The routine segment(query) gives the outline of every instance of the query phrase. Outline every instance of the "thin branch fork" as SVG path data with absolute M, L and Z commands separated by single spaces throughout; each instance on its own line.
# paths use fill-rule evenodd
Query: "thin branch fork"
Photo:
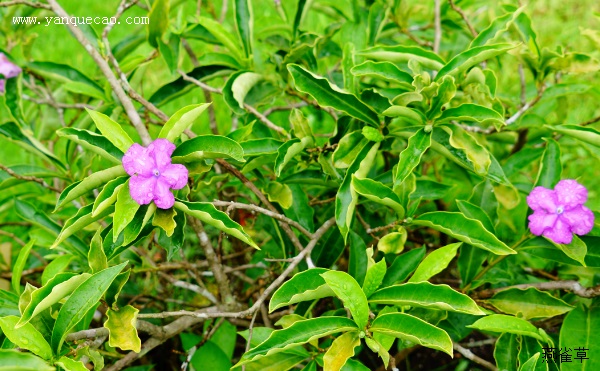
M 43 179 L 32 176 L 26 176 L 18 174 L 11 169 L 1 164 L 0 165 L 0 170 L 2 170 L 9 174 L 11 176 L 17 179 L 26 181 L 30 181 L 35 182 L 48 189 L 60 194 L 62 192 L 61 190 L 50 185 L 46 183 Z
M 470 22 L 462 9 L 453 2 L 453 0 L 448 0 L 450 6 L 453 10 L 459 14 L 467 26 L 469 30 L 473 37 L 477 37 L 478 34 Z
M 454 350 L 458 352 L 468 359 L 484 367 L 489 370 L 494 371 L 498 371 L 497 367 L 491 363 L 476 355 L 470 350 L 461 346 L 455 342 L 453 345 Z
M 11 0 L 13 1 L 8 1 L 0 2 L 0 7 L 7 7 L 19 5 L 24 5 L 35 8 L 51 10 L 51 9 L 50 5 L 44 3 L 25 1 L 27 0 Z
M 493 289 L 484 290 L 476 294 L 478 299 L 483 299 L 491 297 L 498 292 L 514 288 L 519 289 L 536 288 L 543 291 L 556 290 L 564 290 L 569 291 L 580 297 L 587 298 L 591 298 L 600 296 L 600 285 L 588 288 L 583 287 L 578 281 L 572 280 L 567 280 L 563 281 L 554 281 L 534 283 L 522 284 Z

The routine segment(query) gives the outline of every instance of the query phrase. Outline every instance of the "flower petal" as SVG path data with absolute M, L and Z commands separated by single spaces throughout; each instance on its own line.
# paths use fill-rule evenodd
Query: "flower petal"
M 580 235 L 584 235 L 590 232 L 594 225 L 594 216 L 593 212 L 584 206 L 579 206 L 569 210 L 564 211 L 560 216 L 570 227 L 572 232 Z
M 567 209 L 574 208 L 585 203 L 588 197 L 588 192 L 586 188 L 575 180 L 571 179 L 567 179 L 559 181 L 554 190 L 556 193 L 558 203 Z
M 162 173 L 165 167 L 171 164 L 171 155 L 175 149 L 175 145 L 166 139 L 160 138 L 152 142 L 148 147 L 148 151 L 154 159 L 157 166 L 158 170 Z
M 572 241 L 572 233 L 569 225 L 565 222 L 564 222 L 562 218 L 557 218 L 553 228 L 547 229 L 544 231 L 543 236 L 548 238 L 558 244 L 570 244 Z
M 533 189 L 527 198 L 527 202 L 530 208 L 535 211 L 542 210 L 552 213 L 556 211 L 557 206 L 557 200 L 555 192 L 544 187 L 538 186 Z
M 171 164 L 166 166 L 161 173 L 161 178 L 169 184 L 170 188 L 175 189 L 180 189 L 184 187 L 187 183 L 188 177 L 188 172 L 187 168 L 183 165 L 179 164 Z
M 174 196 L 169 188 L 169 184 L 161 177 L 156 179 L 158 179 L 156 183 L 154 195 L 154 202 L 158 208 L 167 209 L 171 208 L 174 204 Z
M 529 221 L 529 228 L 533 234 L 539 236 L 543 234 L 545 230 L 553 228 L 555 223 L 557 219 L 557 215 L 552 213 L 547 213 L 542 210 L 536 211 L 528 217 Z
M 22 69 L 18 66 L 13 63 L 2 53 L 0 53 L 0 74 L 1 74 L 6 78 L 11 78 L 15 77 L 22 72 Z
M 149 204 L 153 200 L 155 193 L 156 184 L 158 178 L 151 176 L 147 177 L 141 176 L 132 176 L 129 181 L 129 188 L 131 197 L 139 204 L 142 205 Z
M 151 176 L 153 171 L 156 166 L 153 157 L 149 156 L 147 149 L 136 143 L 134 143 L 127 151 L 124 156 L 122 161 L 124 169 L 130 176 L 139 175 L 145 177 Z

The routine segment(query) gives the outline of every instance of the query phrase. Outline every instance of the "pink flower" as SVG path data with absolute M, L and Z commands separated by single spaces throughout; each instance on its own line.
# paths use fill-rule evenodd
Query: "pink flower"
M 5 77 L 0 79 L 0 93 L 3 93 L 5 90 L 5 82 L 6 82 L 4 78 L 11 78 L 15 77 L 22 72 L 20 67 L 16 65 L 9 61 L 7 57 L 2 53 L 0 53 L 0 75 L 2 75 Z
M 171 208 L 174 204 L 174 197 L 170 189 L 181 189 L 186 185 L 188 177 L 188 171 L 184 165 L 178 164 L 171 164 L 171 155 L 175 149 L 175 145 L 166 139 L 157 139 L 146 148 L 136 143 L 129 148 L 124 156 L 122 161 L 124 169 L 131 177 L 129 183 L 130 196 L 140 205 L 148 204 L 153 200 L 158 208 L 165 209 Z
M 594 223 L 594 214 L 586 207 L 582 205 L 587 201 L 588 193 L 587 189 L 576 181 L 571 179 L 561 180 L 552 190 L 539 186 L 534 188 L 527 198 L 527 203 L 535 212 L 529 216 L 529 227 L 532 233 L 538 236 L 542 235 L 558 244 L 569 244 L 572 240 L 572 234 L 583 235 L 588 233 L 592 230 Z

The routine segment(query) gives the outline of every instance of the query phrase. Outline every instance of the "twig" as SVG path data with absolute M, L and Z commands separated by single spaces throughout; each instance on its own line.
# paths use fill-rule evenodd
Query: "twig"
M 526 83 L 523 65 L 521 62 L 518 66 L 518 69 L 520 81 L 520 94 L 521 106 L 524 106 L 526 103 Z
M 476 355 L 468 349 L 463 347 L 460 345 L 454 342 L 453 346 L 454 350 L 458 351 L 460 353 L 466 358 L 492 371 L 498 371 L 497 367 L 491 363 L 483 359 Z
M 35 8 L 51 10 L 51 9 L 50 5 L 44 3 L 25 1 L 27 0 L 11 0 L 13 1 L 8 1 L 0 2 L 0 7 L 8 7 L 18 5 L 24 5 Z
M 433 51 L 438 54 L 442 36 L 441 19 L 440 9 L 441 7 L 440 0 L 435 0 L 434 11 L 434 19 L 435 31 L 434 36 Z
M 538 103 L 542 97 L 543 94 L 547 86 L 543 85 L 542 86 L 538 91 L 538 93 L 536 97 L 529 102 L 525 103 L 516 113 L 506 120 L 505 124 L 508 126 L 514 123 L 527 111 Z
M 450 7 L 459 14 L 467 26 L 469 30 L 473 37 L 477 37 L 478 33 L 477 32 L 472 25 L 461 8 L 454 4 L 453 0 L 448 0 Z
M 66 341 L 76 341 L 86 339 L 91 339 L 101 337 L 108 336 L 109 333 L 107 328 L 102 327 L 100 328 L 96 328 L 84 330 L 68 334 L 66 337 Z M 136 327 L 139 331 L 153 335 L 159 335 L 163 333 L 162 328 L 151 323 L 146 321 L 142 321 L 138 320 L 136 323 Z
M 263 112 L 263 116 L 268 116 L 274 112 L 281 111 L 290 110 L 307 106 L 309 104 L 303 101 L 301 102 L 293 103 L 289 105 L 285 106 L 275 106 L 268 109 Z
M 270 129 L 271 129 L 285 135 L 288 135 L 286 130 L 276 125 L 252 106 L 246 103 L 243 104 L 243 105 L 245 109 L 251 113 L 258 118 L 258 120 Z
M 223 0 L 220 14 L 219 19 L 219 23 L 223 23 L 227 14 L 228 6 L 228 0 Z
M 49 100 L 37 99 L 30 97 L 26 95 L 22 95 L 23 99 L 35 103 L 39 105 L 49 105 L 55 108 L 70 109 L 93 109 L 96 107 L 91 105 L 82 103 L 76 103 L 70 104 L 66 103 L 54 102 Z
M 0 165 L 0 170 L 2 170 L 9 174 L 11 176 L 17 179 L 25 181 L 31 181 L 35 182 L 48 189 L 60 194 L 62 192 L 61 190 L 50 185 L 46 183 L 43 179 L 32 176 L 27 176 L 18 174 L 11 169 L 1 164 Z
M 404 221 L 397 220 L 385 226 L 381 226 L 373 228 L 368 228 L 366 231 L 366 233 L 371 234 L 387 230 L 387 229 L 391 229 L 402 223 Z
M 552 290 L 567 290 L 578 296 L 585 298 L 591 298 L 600 296 L 600 285 L 587 288 L 582 286 L 578 281 L 570 280 L 563 281 L 554 281 L 534 283 L 520 284 L 501 288 L 484 290 L 476 294 L 476 298 L 483 299 L 492 297 L 495 293 L 513 288 L 518 289 L 536 288 L 543 291 Z
M 182 288 L 194 292 L 203 296 L 209 300 L 212 304 L 218 304 L 218 302 L 214 295 L 206 289 L 188 282 L 178 280 L 166 274 L 159 272 L 160 275 L 168 280 L 173 283 L 174 286 Z
M 25 247 L 26 243 L 14 234 L 3 230 L 0 230 L 0 235 L 3 235 L 12 239 L 20 245 Z
M 579 125 L 582 126 L 587 126 L 595 123 L 600 121 L 600 116 L 598 116 L 585 122 Z
M 149 145 L 152 141 L 149 133 L 142 121 L 130 98 L 127 95 L 119 83 L 115 75 L 111 70 L 109 64 L 104 60 L 100 54 L 88 40 L 81 29 L 75 25 L 68 22 L 66 25 L 74 36 L 90 55 L 98 66 L 104 75 L 124 108 L 126 113 L 139 135 L 144 145 Z M 48 0 L 51 8 L 59 17 L 69 17 L 68 13 L 60 6 L 56 0 Z

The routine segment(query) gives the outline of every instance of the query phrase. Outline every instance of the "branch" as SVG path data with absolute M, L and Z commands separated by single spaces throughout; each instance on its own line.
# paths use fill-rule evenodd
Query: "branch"
M 0 170 L 4 171 L 14 178 L 26 181 L 32 181 L 37 183 L 46 188 L 55 192 L 59 194 L 63 192 L 59 189 L 54 187 L 46 183 L 43 179 L 32 176 L 26 176 L 18 174 L 11 169 L 1 164 L 0 165 Z
M 536 288 L 543 291 L 556 290 L 565 290 L 570 291 L 576 295 L 585 298 L 591 298 L 600 296 L 600 285 L 588 288 L 583 287 L 578 281 L 570 280 L 564 281 L 554 281 L 534 283 L 520 284 L 501 288 L 484 290 L 476 294 L 477 298 L 482 299 L 492 297 L 495 293 L 509 289 L 515 288 L 518 289 Z
M 104 60 L 100 54 L 88 40 L 81 29 L 75 25 L 70 23 L 66 23 L 67 27 L 92 58 L 104 75 L 124 108 L 126 113 L 139 135 L 144 145 L 149 145 L 152 140 L 147 129 L 141 119 L 131 100 L 127 95 L 119 83 L 115 75 L 111 70 L 109 64 Z M 58 4 L 56 0 L 48 0 L 51 8 L 59 17 L 69 17 L 68 13 Z
M 435 30 L 434 37 L 433 50 L 435 53 L 439 53 L 439 49 L 442 36 L 441 19 L 440 9 L 441 5 L 440 4 L 440 0 L 435 0 L 434 11 L 434 20 Z
M 14 0 L 10 1 L 0 2 L 0 7 L 6 7 L 18 5 L 24 5 L 35 8 L 51 10 L 51 9 L 50 5 L 43 3 L 32 2 L 24 0 Z
M 543 85 L 538 91 L 537 95 L 532 101 L 528 102 L 521 107 L 515 114 L 506 120 L 505 125 L 510 125 L 514 123 L 527 111 L 538 103 L 542 97 L 543 94 L 547 86 Z
M 91 339 L 95 338 L 108 336 L 109 332 L 107 328 L 103 327 L 97 328 L 84 330 L 68 334 L 65 341 L 76 341 L 86 339 Z M 138 320 L 136 323 L 137 330 L 146 333 L 150 334 L 154 336 L 160 336 L 164 332 L 162 328 L 151 323 L 146 321 L 142 321 Z
M 498 371 L 497 367 L 491 363 L 481 358 L 473 353 L 468 349 L 463 347 L 456 343 L 454 343 L 453 346 L 454 350 L 458 351 L 460 353 L 466 358 L 492 371 Z
M 450 7 L 459 14 L 467 26 L 473 37 L 477 37 L 478 34 L 466 16 L 463 10 L 458 6 L 454 4 L 453 0 L 448 0 Z

